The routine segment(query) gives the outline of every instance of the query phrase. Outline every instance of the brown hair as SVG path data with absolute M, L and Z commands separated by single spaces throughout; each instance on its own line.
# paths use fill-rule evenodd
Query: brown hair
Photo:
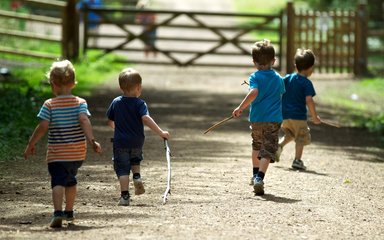
M 61 60 L 63 61 L 58 61 L 51 64 L 50 70 L 47 74 L 47 78 L 48 77 L 50 82 L 54 82 L 57 86 L 63 86 L 71 84 L 76 84 L 75 77 L 75 71 L 74 67 L 70 61 L 68 60 Z
M 269 40 L 265 39 L 262 41 L 257 42 L 253 45 L 252 50 L 252 57 L 254 62 L 259 64 L 262 65 L 266 65 L 270 64 L 273 59 L 274 61 L 275 55 L 275 51 Z
M 123 69 L 121 73 L 119 75 L 119 79 L 118 77 L 120 88 L 124 90 L 131 90 L 137 85 L 142 83 L 142 79 L 140 75 L 135 69 L 131 68 L 125 68 L 127 69 Z
M 294 59 L 295 59 L 295 64 L 298 71 L 306 70 L 313 66 L 315 62 L 315 56 L 311 49 L 297 49 Z

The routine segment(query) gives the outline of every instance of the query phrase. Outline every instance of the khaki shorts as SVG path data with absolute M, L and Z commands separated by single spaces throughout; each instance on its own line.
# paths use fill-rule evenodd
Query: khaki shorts
M 280 127 L 281 123 L 263 122 L 252 123 L 252 147 L 254 151 L 259 151 L 258 159 L 265 158 L 269 158 L 271 163 L 275 162 L 275 155 L 277 151 L 278 147 L 278 134 Z
M 312 142 L 311 141 L 310 128 L 309 128 L 306 120 L 296 120 L 288 119 L 283 121 L 282 125 L 282 129 L 285 135 L 286 140 L 287 139 L 293 139 L 297 144 L 308 145 Z

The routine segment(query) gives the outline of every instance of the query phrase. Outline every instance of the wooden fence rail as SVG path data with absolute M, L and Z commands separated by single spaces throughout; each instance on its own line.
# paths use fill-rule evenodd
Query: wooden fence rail
M 313 11 L 301 11 L 294 8 L 293 2 L 288 2 L 285 11 L 277 14 L 247 14 L 185 11 L 145 10 L 125 7 L 119 8 L 106 6 L 99 8 L 91 7 L 83 9 L 84 19 L 84 33 L 83 51 L 90 49 L 99 49 L 105 54 L 115 51 L 120 51 L 128 53 L 130 61 L 137 63 L 164 64 L 174 64 L 180 66 L 230 66 L 234 67 L 249 66 L 250 48 L 254 41 L 262 39 L 266 31 L 273 34 L 272 42 L 276 47 L 279 60 L 277 69 L 288 73 L 294 71 L 294 55 L 297 48 L 312 48 L 317 56 L 317 70 L 321 73 L 352 73 L 356 75 L 361 75 L 367 73 L 368 56 L 383 57 L 384 49 L 372 49 L 367 43 L 368 37 L 382 38 L 384 33 L 383 29 L 375 30 L 368 30 L 366 5 L 362 4 L 358 5 L 355 11 L 331 11 L 327 12 Z M 76 8 L 76 0 L 59 1 L 51 0 L 24 0 L 23 2 L 38 8 L 49 9 L 55 9 L 57 16 L 51 17 L 0 10 L 0 19 L 13 19 L 23 21 L 54 25 L 60 28 L 60 34 L 52 35 L 39 32 L 30 32 L 18 29 L 10 29 L 0 25 L 0 39 L 13 38 L 31 39 L 37 41 L 58 43 L 61 47 L 61 53 L 31 51 L 30 49 L 14 48 L 7 44 L 0 45 L 0 53 L 14 54 L 18 55 L 52 59 L 61 58 L 74 59 L 79 56 L 79 14 Z M 141 13 L 154 13 L 159 17 L 154 27 L 158 29 L 156 50 L 162 55 L 161 59 L 151 60 L 140 58 L 134 59 L 133 55 L 144 51 L 143 44 L 144 39 L 140 24 L 134 21 L 135 15 Z M 93 23 L 87 20 L 86 15 L 91 11 L 95 12 L 104 17 L 99 29 L 109 29 L 96 33 L 89 32 L 86 26 Z M 240 56 L 244 56 L 244 62 L 236 61 Z M 89 40 L 99 40 L 98 44 L 92 44 Z M 214 61 L 204 61 L 210 57 L 214 57 Z M 195 47 L 190 48 L 182 47 L 186 45 Z M 220 19 L 217 23 L 211 19 Z M 172 31 L 177 34 L 167 34 Z

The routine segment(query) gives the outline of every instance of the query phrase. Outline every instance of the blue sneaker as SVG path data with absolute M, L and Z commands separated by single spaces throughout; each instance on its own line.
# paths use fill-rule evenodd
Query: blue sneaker
M 51 228 L 58 228 L 62 227 L 62 221 L 63 221 L 65 217 L 63 212 L 61 211 L 62 212 L 56 211 L 58 212 L 55 212 L 51 220 L 50 225 Z
M 262 179 L 257 177 L 254 180 L 253 187 L 254 185 L 254 191 L 255 195 L 260 196 L 260 195 L 264 195 L 264 183 Z

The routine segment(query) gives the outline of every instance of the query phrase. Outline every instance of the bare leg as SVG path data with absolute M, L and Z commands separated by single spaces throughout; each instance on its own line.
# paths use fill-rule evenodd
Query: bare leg
M 122 175 L 124 176 L 120 176 L 119 179 L 120 187 L 121 191 L 128 191 L 129 187 L 129 175 Z
M 62 205 L 63 201 L 64 191 L 65 188 L 62 186 L 56 185 L 58 186 L 53 187 L 52 190 L 52 196 L 54 208 L 55 211 L 62 211 Z
M 139 173 L 140 173 L 140 165 L 132 165 L 131 168 L 132 174 Z
M 287 137 L 286 135 L 282 137 L 279 142 L 279 145 L 283 147 L 287 144 L 293 140 L 293 138 L 291 137 Z
M 301 159 L 303 153 L 304 145 L 296 143 L 295 148 L 295 159 Z
M 77 187 L 75 184 L 74 186 L 66 187 L 65 190 L 65 196 L 66 202 L 65 211 L 73 211 L 74 204 L 77 192 Z
M 268 158 L 262 158 L 260 161 L 259 167 L 259 171 L 264 173 L 265 174 L 268 168 L 270 161 L 270 159 Z
M 260 162 L 260 160 L 258 158 L 259 151 L 253 150 L 252 151 L 252 162 L 253 168 L 259 168 Z

